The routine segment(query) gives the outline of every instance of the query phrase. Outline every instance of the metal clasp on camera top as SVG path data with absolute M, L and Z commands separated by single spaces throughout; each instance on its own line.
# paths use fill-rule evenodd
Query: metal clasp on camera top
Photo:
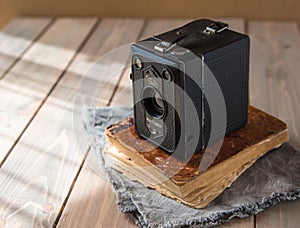
M 212 34 L 219 33 L 229 28 L 228 24 L 221 22 L 215 22 L 206 27 L 206 29 L 202 32 L 209 35 Z
M 155 46 L 154 47 L 155 50 L 162 52 L 162 53 L 167 52 L 172 49 L 172 48 L 176 46 L 176 43 L 173 43 L 175 44 L 166 41 L 162 41 Z

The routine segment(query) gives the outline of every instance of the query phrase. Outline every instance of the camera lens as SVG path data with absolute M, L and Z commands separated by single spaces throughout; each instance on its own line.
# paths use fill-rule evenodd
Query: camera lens
M 144 106 L 146 110 L 149 114 L 151 116 L 158 119 L 163 117 L 165 113 L 165 103 L 161 95 L 160 94 L 154 87 L 148 86 L 149 87 L 145 87 L 142 93 L 142 97 L 143 99 L 142 101 Z

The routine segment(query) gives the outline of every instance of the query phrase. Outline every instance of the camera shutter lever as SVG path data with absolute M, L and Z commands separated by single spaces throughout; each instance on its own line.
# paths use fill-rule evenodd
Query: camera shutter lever
M 215 22 L 206 27 L 206 29 L 202 32 L 209 35 L 212 34 L 220 33 L 221 32 L 228 29 L 229 28 L 228 24 L 221 22 Z

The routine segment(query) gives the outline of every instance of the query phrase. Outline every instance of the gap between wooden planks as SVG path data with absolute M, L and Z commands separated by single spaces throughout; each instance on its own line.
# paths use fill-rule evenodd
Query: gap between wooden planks
M 299 117 L 300 109 L 300 81 L 299 72 L 300 50 L 300 37 L 299 29 L 296 23 L 266 22 L 250 22 L 248 27 L 251 40 L 251 55 L 250 98 L 251 104 L 256 106 L 281 119 L 287 123 L 290 135 L 290 142 L 296 149 L 300 150 L 300 121 Z M 300 223 L 299 211 L 300 209 L 300 200 L 292 202 L 282 202 L 278 205 L 270 208 L 256 216 L 256 228 L 271 227 L 298 227 Z
M 97 48 L 102 51 L 97 55 L 90 53 L 93 58 L 96 58 L 108 51 L 112 49 L 127 43 L 135 41 L 143 25 L 143 21 L 139 20 L 121 20 L 107 19 L 102 22 L 99 27 L 95 32 L 87 44 L 91 48 L 99 47 Z M 110 189 L 110 186 L 102 179 L 98 180 L 99 176 L 94 176 L 98 179 L 96 179 L 89 181 L 89 179 L 85 180 L 88 181 L 82 187 L 86 189 L 85 193 L 89 193 L 86 195 L 81 195 L 74 200 L 78 200 L 80 205 L 84 205 L 88 204 L 89 195 L 93 195 L 93 192 L 97 192 L 99 188 L 104 188 Z M 103 105 L 109 101 L 109 99 L 113 92 L 114 87 L 121 75 L 120 75 L 114 79 L 114 83 L 106 88 L 106 95 L 104 101 L 98 102 Z M 77 220 L 76 225 L 81 224 L 85 226 L 89 226 L 89 224 L 81 223 L 85 220 L 82 216 L 81 218 L 76 217 L 81 220 Z M 104 195 L 99 195 L 97 201 L 99 204 L 110 199 L 103 199 Z M 62 216 L 59 220 L 59 224 L 64 223 L 66 217 Z M 105 81 L 105 79 L 95 78 L 99 75 L 93 75 L 95 80 Z M 124 215 L 118 213 L 116 216 L 123 216 L 125 220 L 122 220 L 122 225 L 126 219 Z M 121 59 L 119 58 L 110 61 L 121 61 Z M 107 224 L 104 220 L 100 225 Z M 95 175 L 89 168 L 88 171 Z M 121 56 L 127 63 L 128 58 L 125 59 Z M 89 216 L 85 218 L 90 220 Z M 66 207 L 63 212 L 65 214 Z M 84 206 L 80 209 L 86 208 Z M 121 37 L 120 34 L 124 34 Z M 114 200 L 112 197 L 110 200 Z M 113 43 L 111 42 L 113 39 Z
M 24 53 L 31 47 L 32 43 L 42 35 L 52 23 L 52 18 L 31 18 L 27 17 L 25 18 L 19 17 L 14 19 L 8 24 L 0 31 L 0 79 L 4 77 L 5 73 L 9 71 Z
M 106 181 L 100 178 L 92 171 L 87 163 L 84 163 L 82 170 L 79 175 L 68 201 L 64 209 L 58 224 L 59 227 L 87 226 L 107 225 L 110 226 L 134 227 L 135 225 L 128 221 L 128 217 L 125 216 L 117 211 L 115 204 L 115 199 L 114 194 Z M 147 22 L 142 35 L 139 39 L 159 33 L 186 23 L 189 20 L 151 20 Z M 112 105 L 131 105 L 131 83 L 129 79 L 129 70 L 127 69 L 123 74 L 116 93 L 111 101 Z M 254 227 L 254 216 L 244 219 L 236 219 L 223 227 L 250 227 Z M 244 31 L 244 24 L 243 20 L 237 20 L 233 19 L 229 21 L 232 28 L 240 31 Z M 130 88 L 121 94 L 123 87 Z M 81 201 L 82 198 L 86 198 L 84 202 Z
M 72 19 L 65 18 L 56 20 L 50 28 L 41 36 L 39 40 L 32 45 L 30 49 L 23 55 L 21 60 L 12 68 L 0 82 L 0 102 L 2 106 L 2 115 L 0 129 L 1 140 L 0 151 L 0 166 L 1 166 L 18 140 L 32 120 L 35 115 L 60 78 L 65 69 L 71 61 L 80 46 L 95 22 L 95 19 Z
M 66 156 L 77 145 L 68 141 L 70 133 L 64 128 L 63 117 L 64 105 L 60 106 L 63 102 L 62 98 L 52 96 L 40 110 L 13 149 L 1 168 L 0 177 L 0 214 L 1 222 L 11 227 L 20 224 L 27 226 L 48 225 L 54 220 L 59 209 L 72 182 L 73 173 L 64 171 L 80 165 L 71 159 L 75 158 L 82 159 L 79 154 L 70 154 L 70 157 Z M 1 82 L 1 99 L 9 98 L 6 103 L 10 118 L 7 122 L 12 124 L 10 133 L 14 133 L 18 130 L 22 131 L 21 127 L 27 126 L 30 119 L 38 111 L 40 106 L 55 86 L 61 75 L 92 30 L 97 19 L 72 19 L 64 18 L 56 20 L 53 24 L 28 51 Z M 70 102 L 66 95 L 72 87 L 71 83 L 64 88 L 65 103 Z M 1 132 L 6 136 L 6 129 L 1 128 Z M 14 121 L 22 126 L 17 126 Z
M 55 88 L 42 107 L 18 144 L 7 160 L 2 168 L 8 172 L 13 170 L 17 171 L 11 173 L 19 179 L 15 180 L 13 177 L 8 179 L 2 178 L 2 184 L 7 186 L 5 190 L 20 190 L 15 188 L 24 188 L 26 193 L 22 193 L 15 199 L 10 202 L 5 201 L 4 210 L 2 217 L 7 218 L 5 223 L 14 225 L 23 219 L 22 223 L 29 224 L 36 224 L 41 221 L 48 226 L 52 226 L 66 198 L 83 159 L 76 147 L 76 140 L 73 134 L 72 110 L 73 100 L 76 93 L 78 84 L 88 65 L 92 63 L 100 56 L 115 46 L 116 47 L 131 41 L 133 34 L 137 34 L 142 24 L 141 20 L 108 20 L 102 21 L 69 68 L 67 72 Z M 39 161 L 23 175 L 13 163 L 13 161 L 17 161 L 21 164 L 23 171 L 30 165 L 32 165 L 32 161 L 37 158 Z M 45 180 L 41 183 L 36 183 L 37 189 L 33 186 L 20 183 L 16 180 L 24 180 L 40 181 Z M 31 209 L 26 207 L 28 197 L 34 197 L 36 204 L 30 205 Z M 28 151 L 24 151 L 23 144 L 28 141 L 32 142 L 32 147 Z M 12 198 L 10 191 L 1 194 L 3 199 Z M 27 192 L 33 192 L 38 190 L 42 193 L 38 196 L 29 196 Z M 94 80 L 98 79 L 95 71 L 94 74 L 88 75 L 89 79 Z M 21 160 L 18 155 L 25 152 L 29 155 Z M 20 211 L 14 211 L 16 204 L 22 206 Z M 44 131 L 47 132 L 47 138 L 43 135 L 37 134 Z M 124 34 L 127 29 L 131 29 L 132 33 Z M 10 206 L 14 204 L 13 208 L 9 211 L 6 206 Z M 27 221 L 22 215 L 26 213 Z M 47 213 L 42 214 L 45 207 Z M 109 43 L 113 40 L 113 46 Z M 125 34 L 122 36 L 114 36 L 116 35 Z M 114 60 L 122 60 L 118 58 Z M 38 157 L 34 157 L 35 153 Z

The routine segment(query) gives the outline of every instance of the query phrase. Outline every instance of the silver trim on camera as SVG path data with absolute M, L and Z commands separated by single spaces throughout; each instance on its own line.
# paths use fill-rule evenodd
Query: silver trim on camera
M 173 44 L 165 41 L 161 41 L 161 42 L 154 46 L 154 49 L 158 51 L 163 53 L 166 52 L 170 51 L 170 50 L 176 46 L 176 43 Z
M 206 29 L 202 32 L 209 35 L 212 34 L 219 33 L 229 28 L 228 24 L 221 22 L 217 22 L 213 23 L 206 27 Z

